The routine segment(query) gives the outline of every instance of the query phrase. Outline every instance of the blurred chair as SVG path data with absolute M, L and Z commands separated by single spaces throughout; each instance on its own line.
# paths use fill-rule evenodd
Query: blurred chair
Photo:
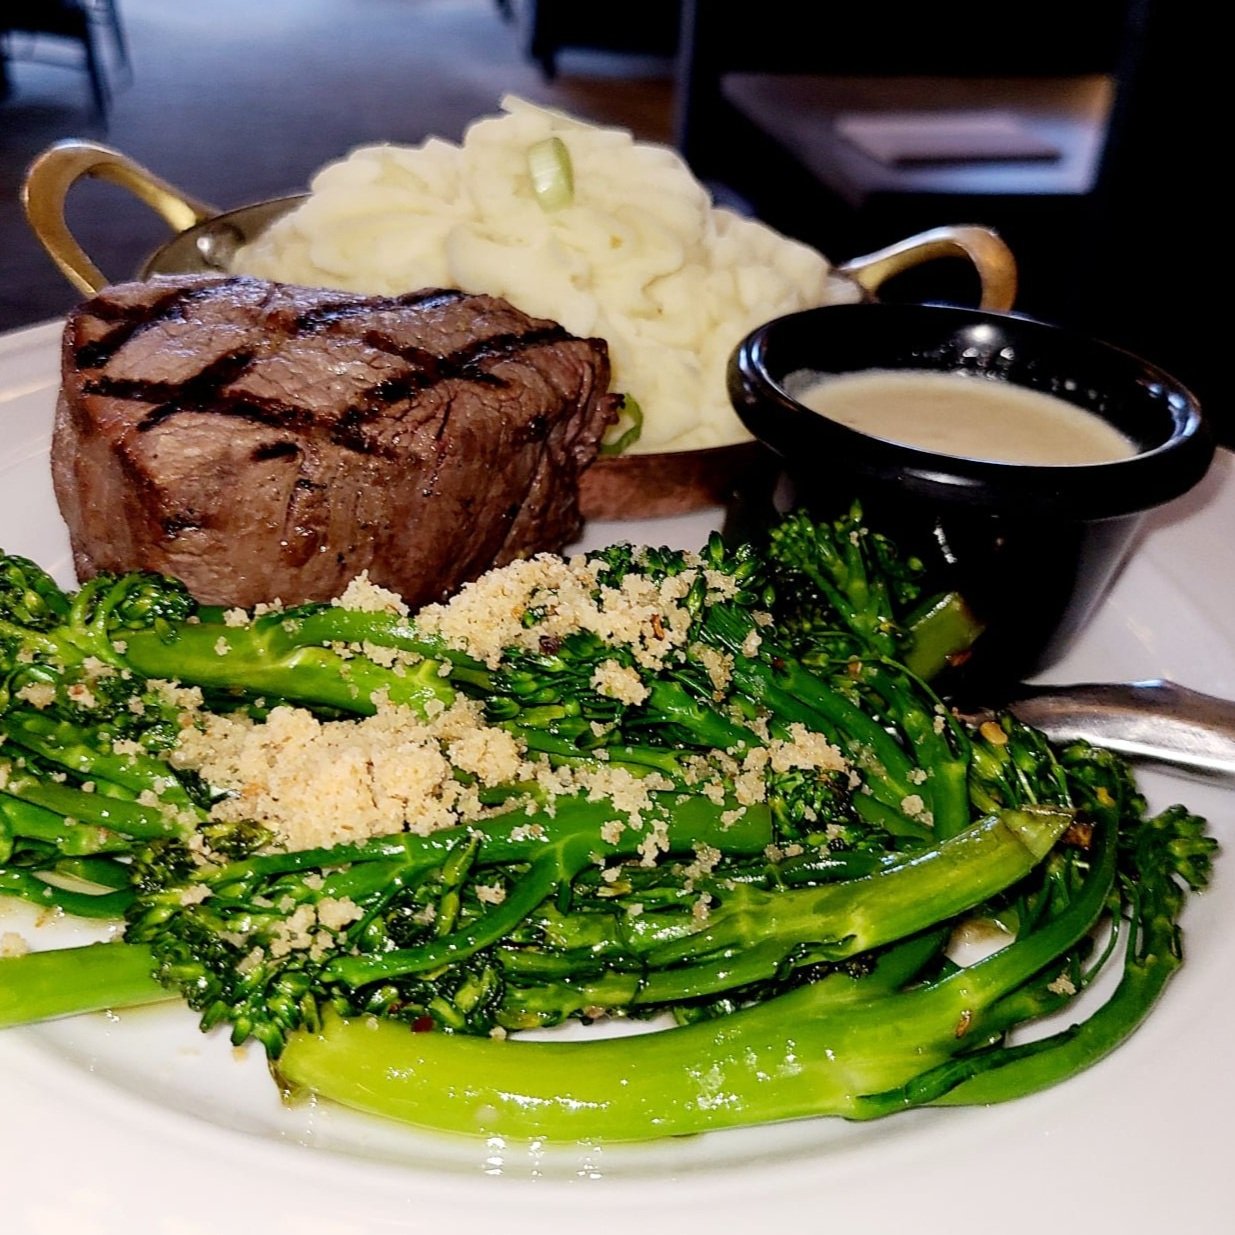
M 1126 54 L 1129 0 L 1048 0 L 976 10 L 941 10 L 938 6 L 808 5 L 788 0 L 764 0 L 739 12 L 704 0 L 686 0 L 680 48 L 675 141 L 696 172 L 721 197 L 841 259 L 940 224 L 980 223 L 1000 231 L 1023 266 L 1023 304 L 1058 290 L 1057 276 L 1082 251 L 1093 226 L 1095 195 Z
M 57 65 L 70 64 L 52 50 L 65 41 L 80 45 L 81 58 L 75 63 L 87 72 L 95 109 L 104 120 L 108 116 L 111 93 L 101 39 L 103 32 L 111 39 L 113 52 L 119 65 L 127 71 L 129 67 L 128 48 L 116 0 L 4 0 L 0 13 L 0 34 L 8 61 L 24 59 Z

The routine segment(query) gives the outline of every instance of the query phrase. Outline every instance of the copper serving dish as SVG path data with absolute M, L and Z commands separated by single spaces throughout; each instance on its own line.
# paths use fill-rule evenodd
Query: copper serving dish
M 22 189 L 22 200 L 30 226 L 60 271 L 82 294 L 93 295 L 110 282 L 76 241 L 65 220 L 65 201 L 73 185 L 84 178 L 98 178 L 123 187 L 159 214 L 175 234 L 142 264 L 137 277 L 194 272 L 227 272 L 233 254 L 306 197 L 301 193 L 223 211 L 186 194 L 120 152 L 98 144 L 70 139 L 47 148 L 29 167 Z M 584 476 L 580 501 L 587 519 L 657 518 L 725 504 L 739 481 L 766 461 L 766 449 L 753 440 L 714 448 L 601 457 Z M 1013 307 L 1018 275 L 1013 255 L 999 236 L 985 227 L 961 225 L 936 228 L 834 267 L 835 302 L 874 299 L 885 281 L 912 268 L 940 258 L 964 258 L 971 262 L 981 283 L 980 308 L 1005 311 Z

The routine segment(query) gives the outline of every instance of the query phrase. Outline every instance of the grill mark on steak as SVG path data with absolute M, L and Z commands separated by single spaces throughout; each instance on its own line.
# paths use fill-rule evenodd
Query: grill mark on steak
M 436 354 L 416 344 L 401 344 L 387 333 L 375 329 L 365 331 L 361 338 L 368 345 L 387 354 L 397 356 L 415 365 L 418 371 L 433 382 L 452 377 L 502 384 L 502 379 L 480 366 L 482 362 L 508 358 L 532 347 L 563 341 L 572 337 L 562 326 L 554 325 L 520 332 L 508 332 L 474 340 L 465 346 L 445 355 Z
M 146 303 L 128 304 L 100 301 L 100 309 L 94 314 L 99 321 L 118 323 L 101 338 L 79 347 L 74 354 L 74 362 L 79 369 L 87 370 L 101 368 L 131 339 L 142 332 L 169 320 L 184 319 L 184 310 L 188 304 L 208 297 L 214 290 L 210 288 L 175 287 L 163 295 Z
M 490 376 L 487 371 L 474 369 L 483 361 L 494 361 L 509 358 L 530 347 L 551 344 L 571 337 L 563 327 L 555 325 L 525 332 L 496 335 L 476 340 L 464 348 L 452 353 L 448 359 L 464 370 L 463 376 L 471 376 L 473 371 Z
M 258 462 L 280 458 L 299 455 L 301 450 L 299 444 L 294 441 L 285 439 L 264 444 L 255 448 L 252 452 L 250 457 L 254 462 Z
M 510 332 L 476 340 L 446 355 L 438 355 L 416 344 L 403 345 L 386 333 L 378 330 L 367 330 L 362 336 L 363 341 L 376 350 L 406 360 L 415 367 L 413 371 L 397 379 L 388 379 L 373 390 L 375 394 L 389 384 L 399 398 L 426 389 L 449 378 L 456 378 L 499 386 L 506 385 L 504 379 L 481 366 L 485 362 L 492 362 L 513 357 L 531 348 L 553 344 L 573 337 L 563 327 L 556 325 L 517 333 Z
M 127 396 L 137 402 L 156 402 L 157 406 L 143 416 L 137 426 L 139 432 L 149 431 L 180 411 L 209 411 L 220 403 L 222 388 L 238 378 L 252 363 L 254 352 L 246 349 L 223 355 L 203 368 L 195 377 L 164 390 L 157 399 L 145 398 L 134 392 Z M 256 409 L 274 415 L 273 422 L 262 417 L 263 423 L 294 424 L 296 408 L 271 408 Z M 117 392 L 107 388 L 108 378 L 85 383 L 86 392 L 114 396 Z
M 365 297 L 244 278 L 190 276 L 108 289 L 71 313 L 65 329 L 62 385 L 52 449 L 53 478 L 81 579 L 105 569 L 154 569 L 177 575 L 205 602 L 247 606 L 277 596 L 289 603 L 335 596 L 362 570 L 415 605 L 445 596 L 489 566 L 563 545 L 579 532 L 577 484 L 615 410 L 604 343 L 575 337 L 553 323 L 527 316 L 498 298 L 432 289 L 399 297 Z
M 377 330 L 364 331 L 363 341 L 376 350 L 408 360 L 416 368 L 397 378 L 388 378 L 363 393 L 361 401 L 345 410 L 331 432 L 332 440 L 351 449 L 365 451 L 372 449 L 363 435 L 363 427 L 368 421 L 381 414 L 385 407 L 416 395 L 452 378 L 500 387 L 507 384 L 503 378 L 482 367 L 482 363 L 508 359 L 536 347 L 548 346 L 572 337 L 564 328 L 554 325 L 519 333 L 507 333 L 475 341 L 445 356 L 438 356 L 417 345 L 402 345 L 385 333 Z M 451 413 L 448 406 L 434 436 L 439 442 L 444 438 Z M 437 467 L 425 488 L 426 497 L 435 491 Z
M 457 302 L 466 298 L 466 293 L 453 289 L 430 288 L 393 297 L 372 298 L 366 306 L 352 299 L 324 304 L 298 314 L 294 320 L 293 330 L 300 333 L 315 332 L 328 328 L 334 324 L 372 315 L 375 310 L 416 308 L 429 309 Z
M 438 356 L 417 345 L 403 345 L 377 329 L 364 332 L 363 340 L 376 351 L 406 359 L 417 367 L 396 378 L 386 378 L 361 392 L 356 402 L 343 411 L 328 433 L 334 443 L 359 453 L 371 454 L 380 450 L 363 432 L 365 425 L 392 406 L 452 378 L 499 386 L 507 385 L 505 380 L 481 365 L 515 357 L 534 348 L 551 345 L 571 337 L 563 327 L 555 325 L 519 333 L 507 333 L 477 340 L 445 356 Z M 238 380 L 257 357 L 256 351 L 245 349 L 224 355 L 202 369 L 197 376 L 185 382 L 136 381 L 102 376 L 84 379 L 85 393 L 155 405 L 136 425 L 140 433 L 152 430 L 174 415 L 197 413 L 230 415 L 275 428 L 305 428 L 313 421 L 312 413 L 295 405 L 268 398 L 227 395 L 224 388 Z M 442 440 L 449 420 L 449 408 L 437 429 L 436 437 Z

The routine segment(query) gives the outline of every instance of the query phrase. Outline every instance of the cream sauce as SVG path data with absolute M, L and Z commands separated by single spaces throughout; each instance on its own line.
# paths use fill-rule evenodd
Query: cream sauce
M 799 402 L 832 420 L 878 438 L 950 456 L 1031 465 L 1072 465 L 1114 461 L 1137 453 L 1133 443 L 1098 415 L 1051 395 L 999 379 L 959 373 L 924 370 L 868 370 L 835 375 L 795 374 L 785 385 Z

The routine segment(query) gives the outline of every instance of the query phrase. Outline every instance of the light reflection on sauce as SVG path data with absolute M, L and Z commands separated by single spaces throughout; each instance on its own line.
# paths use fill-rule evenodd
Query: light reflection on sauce
M 868 370 L 834 375 L 803 372 L 789 376 L 784 387 L 799 402 L 830 419 L 880 439 L 951 456 L 1028 465 L 1074 465 L 1108 462 L 1132 456 L 1137 451 L 1133 443 L 1099 416 L 1056 397 L 999 379 L 961 373 L 926 370 Z

